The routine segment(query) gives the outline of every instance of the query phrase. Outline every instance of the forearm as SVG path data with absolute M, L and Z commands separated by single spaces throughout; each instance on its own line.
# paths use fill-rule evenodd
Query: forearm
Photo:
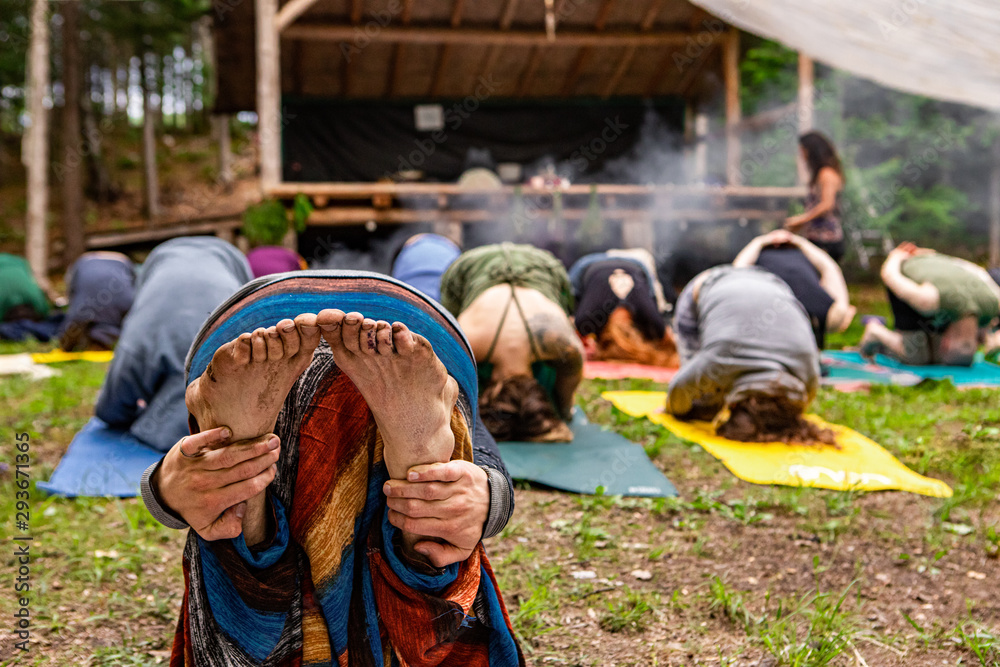
M 805 238 L 797 237 L 796 244 L 807 259 L 820 274 L 820 283 L 823 288 L 837 303 L 849 304 L 849 292 L 842 272 L 839 266 L 830 255 Z
M 732 266 L 739 268 L 754 266 L 759 258 L 763 246 L 759 241 L 755 239 L 742 249 L 733 261 Z
M 914 309 L 924 315 L 931 314 L 937 310 L 940 304 L 940 296 L 936 289 L 928 283 L 920 284 L 902 274 L 900 261 L 895 261 L 891 258 L 886 260 L 882 268 L 881 275 L 884 285 L 901 300 L 907 303 Z

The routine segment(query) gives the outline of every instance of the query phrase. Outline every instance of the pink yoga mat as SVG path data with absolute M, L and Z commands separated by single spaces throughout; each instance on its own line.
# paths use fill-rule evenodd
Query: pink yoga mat
M 595 361 L 586 361 L 584 369 L 584 377 L 588 379 L 648 379 L 657 382 L 667 383 L 676 375 L 677 369 L 638 364 Z

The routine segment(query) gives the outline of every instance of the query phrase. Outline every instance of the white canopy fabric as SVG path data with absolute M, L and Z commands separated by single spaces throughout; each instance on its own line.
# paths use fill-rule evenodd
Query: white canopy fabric
M 729 23 L 749 32 L 778 41 L 817 60 L 893 88 L 930 97 L 1000 110 L 1000 0 L 691 0 L 696 4 Z

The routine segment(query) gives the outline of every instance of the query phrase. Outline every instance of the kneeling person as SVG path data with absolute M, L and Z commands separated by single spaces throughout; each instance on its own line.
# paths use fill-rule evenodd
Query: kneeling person
M 761 269 L 721 266 L 699 274 L 682 292 L 676 305 L 674 325 L 681 357 L 681 368 L 668 387 L 667 412 L 681 419 L 713 420 L 725 407 L 729 409 L 729 419 L 716 429 L 720 436 L 741 441 L 832 441 L 832 435 L 817 428 L 801 416 L 816 394 L 820 377 L 819 356 L 807 314 L 788 286 L 779 278 Z
M 824 349 L 826 331 L 843 332 L 851 325 L 857 309 L 850 304 L 848 289 L 842 272 L 837 262 L 823 250 L 802 236 L 781 229 L 753 239 L 739 254 L 733 262 L 734 267 L 756 266 L 772 273 L 786 282 L 809 316 L 818 348 Z
M 634 257 L 638 253 L 645 254 L 650 268 L 653 264 L 653 257 L 645 250 L 611 251 L 584 256 L 571 267 L 569 274 L 576 302 L 573 322 L 584 342 L 589 358 L 596 360 L 628 362 L 667 367 L 677 367 L 678 359 L 672 333 L 664 322 L 659 303 L 662 292 L 658 282 L 644 262 Z
M 455 316 L 469 340 L 477 362 L 480 381 L 480 409 L 487 428 L 499 440 L 570 441 L 573 435 L 566 423 L 570 418 L 576 389 L 582 379 L 583 347 L 569 318 L 574 303 L 565 267 L 550 253 L 530 246 L 504 243 L 485 246 L 464 253 L 449 268 L 441 281 L 441 303 Z
M 971 262 L 918 247 L 911 243 L 904 243 L 889 253 L 881 271 L 894 317 L 894 331 L 875 320 L 869 321 L 861 342 L 862 354 L 869 357 L 882 353 L 910 365 L 940 365 L 968 366 L 972 364 L 980 341 L 1000 313 L 1000 288 L 988 272 Z

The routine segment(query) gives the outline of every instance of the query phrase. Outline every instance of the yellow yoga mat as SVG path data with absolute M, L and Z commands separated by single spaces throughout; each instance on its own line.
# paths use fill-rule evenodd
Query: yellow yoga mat
M 85 361 L 102 363 L 111 361 L 113 355 L 113 351 L 98 351 L 68 352 L 61 350 L 55 350 L 50 352 L 31 354 L 32 361 L 36 363 L 43 364 L 57 363 L 71 361 Z
M 877 443 L 849 428 L 825 422 L 816 415 L 806 415 L 809 420 L 834 431 L 839 447 L 794 445 L 779 442 L 769 443 L 748 443 L 733 441 L 717 436 L 711 422 L 684 422 L 664 413 L 666 392 L 613 391 L 601 394 L 624 413 L 637 417 L 644 417 L 663 426 L 679 437 L 698 444 L 718 459 L 738 478 L 752 483 L 803 486 L 841 490 L 902 490 L 934 497 L 952 497 L 952 489 L 942 481 L 926 477 L 912 471 Z

